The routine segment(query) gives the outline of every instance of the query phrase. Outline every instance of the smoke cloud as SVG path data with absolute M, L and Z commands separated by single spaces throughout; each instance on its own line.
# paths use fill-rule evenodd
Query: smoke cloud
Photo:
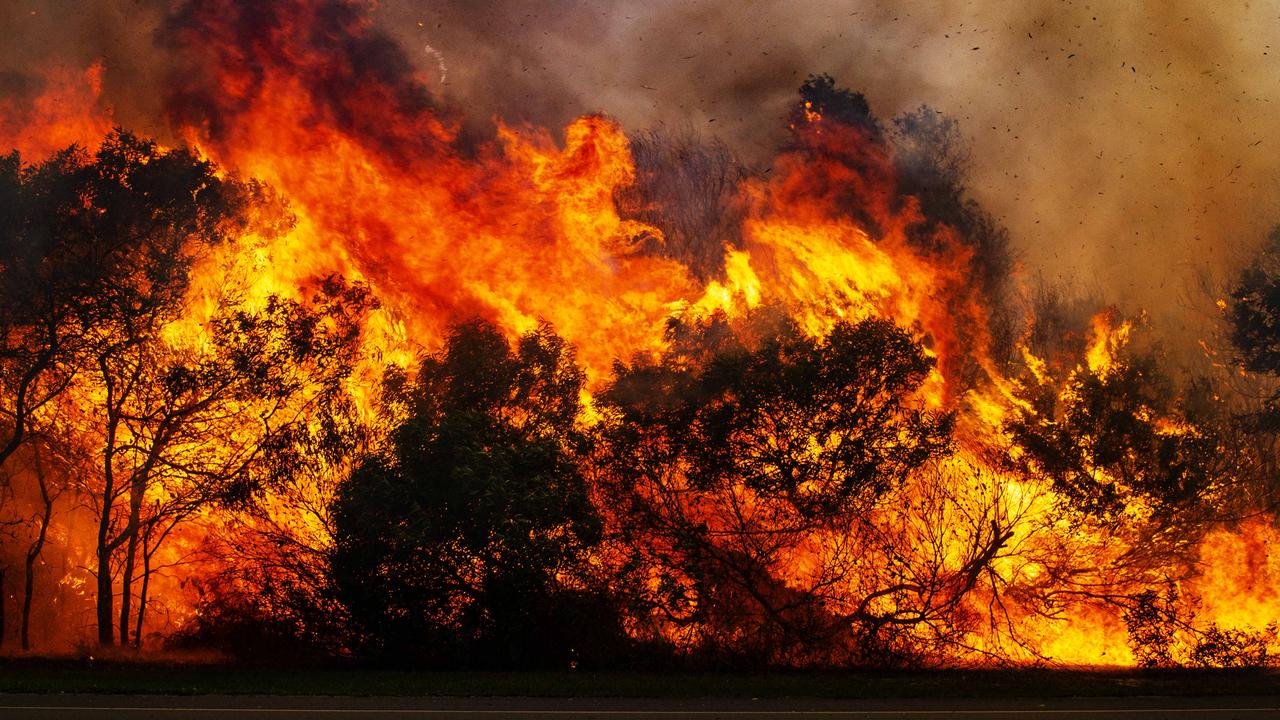
M 1008 226 L 1029 277 L 1082 289 L 1129 309 L 1148 308 L 1172 330 L 1189 318 L 1186 288 L 1206 273 L 1220 282 L 1251 253 L 1280 215 L 1275 198 L 1280 166 L 1271 159 L 1280 139 L 1280 60 L 1267 31 L 1280 17 L 1280 2 L 1214 6 L 1185 0 L 1155 4 L 1062 2 L 964 3 L 755 0 L 544 2 L 508 0 L 479 4 L 462 0 L 386 0 L 370 7 L 376 24 L 400 43 L 421 79 L 481 129 L 494 117 L 558 127 L 582 112 L 604 111 L 632 130 L 665 127 L 719 136 L 751 162 L 765 160 L 785 132 L 783 116 L 799 84 L 811 73 L 831 73 L 841 85 L 864 92 L 882 119 L 927 104 L 960 121 L 973 149 L 972 194 Z M 53 63 L 80 68 L 99 58 L 105 64 L 104 93 L 119 122 L 140 132 L 164 135 L 159 87 L 182 50 L 159 40 L 167 15 L 179 4 L 147 0 L 21 0 L 0 6 L 0 22 L 11 39 L 0 52 L 0 93 L 26 91 L 25 74 Z
M 809 73 L 830 72 L 841 84 L 864 92 L 882 119 L 927 104 L 959 120 L 973 145 L 973 194 L 1007 224 L 1030 276 L 1096 293 L 1131 310 L 1145 307 L 1173 322 L 1182 322 L 1187 287 L 1206 271 L 1220 278 L 1245 259 L 1280 215 L 1274 198 L 1280 168 L 1271 160 L 1280 123 L 1280 68 L 1267 31 L 1280 15 L 1276 2 L 1215 6 L 1193 3 L 808 2 L 801 7 L 781 0 L 688 2 L 496 3 L 481 11 L 472 3 L 398 1 L 383 5 L 384 24 L 408 45 L 437 48 L 451 71 L 442 92 L 464 102 L 476 116 L 496 115 L 555 125 L 584 110 L 613 113 L 628 127 L 678 126 L 721 136 L 749 160 L 766 158 L 783 131 L 782 117 L 798 85 Z

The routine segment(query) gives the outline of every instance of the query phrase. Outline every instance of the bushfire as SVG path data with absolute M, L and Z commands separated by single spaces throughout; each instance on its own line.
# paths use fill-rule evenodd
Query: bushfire
M 748 165 L 717 141 L 691 133 L 629 132 L 604 115 L 583 115 L 560 132 L 497 120 L 487 134 L 466 129 L 466 110 L 439 101 L 402 51 L 374 27 L 366 4 L 349 0 L 179 2 L 161 34 L 184 58 L 157 87 L 156 138 L 119 126 L 101 86 L 109 65 L 51 69 L 1 87 L 0 250 L 0 574 L 3 648 L 52 653 L 104 645 L 352 655 L 428 665 L 605 666 L 664 662 L 801 667 L 1009 664 L 1267 666 L 1279 651 L 1276 540 L 1280 255 L 1263 256 L 1209 305 L 1223 330 L 1199 368 L 1174 367 L 1141 317 L 1028 290 L 999 224 L 966 194 L 958 125 L 928 107 L 884 122 L 861 96 L 818 74 L 803 82 L 786 122 L 789 138 L 766 166 Z

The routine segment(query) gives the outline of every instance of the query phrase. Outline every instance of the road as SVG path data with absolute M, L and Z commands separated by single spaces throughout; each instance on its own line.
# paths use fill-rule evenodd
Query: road
M 552 717 L 573 720 L 668 720 L 672 718 L 764 720 L 789 718 L 799 720 L 940 720 L 947 717 L 968 720 L 1018 720 L 1034 718 L 1057 720 L 1099 720 L 1111 717 L 1126 720 L 1212 720 L 1280 718 L 1280 697 L 1172 698 L 962 699 L 936 699 L 841 701 L 818 700 L 622 699 L 594 698 L 570 699 L 532 698 L 385 698 L 244 696 L 18 695 L 0 695 L 0 718 L 7 720 L 173 720 L 189 718 L 216 720 L 285 720 L 295 718 L 318 718 L 322 720 L 403 720 L 417 718 L 436 720 L 545 720 Z

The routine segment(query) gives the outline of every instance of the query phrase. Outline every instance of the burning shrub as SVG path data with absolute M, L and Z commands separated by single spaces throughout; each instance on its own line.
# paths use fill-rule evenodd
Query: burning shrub
M 1171 588 L 1164 595 L 1149 589 L 1135 595 L 1130 606 L 1124 613 L 1124 619 L 1129 635 L 1129 644 L 1139 665 L 1146 668 L 1175 666 L 1174 649 L 1176 637 L 1183 624 L 1178 618 L 1177 609 L 1178 592 Z
M 605 497 L 618 514 L 615 528 L 651 580 L 654 633 L 689 640 L 689 649 L 724 658 L 751 657 L 757 663 L 806 664 L 816 659 L 850 661 L 849 626 L 875 616 L 870 604 L 845 617 L 826 604 L 858 571 L 865 552 L 859 533 L 878 501 L 915 469 L 948 450 L 951 417 L 919 409 L 912 397 L 932 368 L 932 362 L 906 333 L 886 321 L 838 324 L 827 337 L 809 338 L 789 323 L 755 328 L 759 339 L 733 333 L 721 320 L 681 330 L 673 350 L 659 360 L 617 366 L 617 378 L 601 398 L 607 437 L 600 466 Z
M 220 576 L 200 585 L 195 615 L 187 624 L 167 639 L 165 644 L 172 648 L 217 651 L 241 662 L 291 664 L 308 661 L 322 661 L 341 650 L 334 643 L 336 636 L 322 637 L 312 634 L 309 628 L 298 622 L 298 618 L 272 601 L 269 592 L 264 595 L 261 588 L 248 588 Z
M 1105 328 L 1090 349 L 1087 363 L 1076 367 L 1062 380 L 1033 384 L 1026 398 L 1029 402 L 1005 425 L 1024 454 L 1019 461 L 1028 474 L 1042 473 L 1072 506 L 1093 516 L 1112 520 L 1129 510 L 1135 519 L 1148 516 L 1167 517 L 1198 503 L 1217 483 L 1229 481 L 1230 476 L 1221 472 L 1220 444 L 1209 425 L 1197 424 L 1187 413 L 1173 382 L 1162 374 L 1155 356 L 1134 357 L 1124 348 L 1125 339 L 1107 339 Z M 1119 343 L 1107 349 L 1106 342 Z M 1120 330 L 1127 339 L 1127 327 Z
M 1149 589 L 1133 596 L 1123 618 L 1129 633 L 1129 643 L 1140 666 L 1147 668 L 1189 666 L 1212 668 L 1266 667 L 1275 664 L 1274 652 L 1277 642 L 1277 628 L 1274 622 L 1262 628 L 1225 628 L 1214 622 L 1206 626 L 1196 626 L 1194 612 L 1179 600 L 1179 592 L 1172 587 L 1162 594 Z
M 1251 372 L 1280 375 L 1280 226 L 1269 234 L 1268 244 L 1251 265 L 1242 272 L 1239 283 L 1231 294 L 1234 303 L 1228 308 L 1231 324 L 1231 340 L 1238 350 L 1243 366 Z
M 703 140 L 693 135 L 677 135 L 652 131 L 632 136 L 630 144 L 636 167 L 636 181 L 618 192 L 618 204 L 624 215 L 662 230 L 662 241 L 648 250 L 662 256 L 677 259 L 699 279 L 723 278 L 725 267 L 725 251 L 742 245 L 741 230 L 745 208 L 741 196 L 742 184 L 750 173 L 721 142 Z
M 1264 667 L 1276 664 L 1272 650 L 1277 644 L 1277 628 L 1274 622 L 1261 630 L 1241 629 L 1225 629 L 1213 624 L 1200 633 L 1197 641 L 1191 652 L 1190 661 L 1196 666 L 1214 668 Z
M 907 236 L 914 245 L 928 252 L 953 256 L 956 247 L 941 241 L 958 234 L 965 247 L 973 253 L 971 263 L 973 289 L 980 290 L 988 313 L 993 350 L 1008 353 L 1015 348 L 1016 329 L 1009 302 L 1009 286 L 1014 266 L 1008 231 L 969 194 L 970 150 L 957 121 L 927 106 L 894 118 L 891 138 L 894 150 L 894 164 L 899 176 L 899 191 L 907 202 L 918 201 L 921 218 L 907 229 Z

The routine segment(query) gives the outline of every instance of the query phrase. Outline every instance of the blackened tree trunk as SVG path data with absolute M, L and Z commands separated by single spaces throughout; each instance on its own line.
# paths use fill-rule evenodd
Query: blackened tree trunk
M 98 640 L 100 645 L 108 646 L 114 644 L 113 619 L 113 591 L 110 568 L 111 549 L 105 543 L 105 533 L 100 533 L 100 541 L 97 550 L 96 589 Z
M 128 645 L 130 633 L 129 633 L 132 610 L 132 584 L 137 555 L 139 536 L 138 529 L 141 522 L 141 505 L 146 489 L 145 478 L 135 472 L 130 495 L 128 528 L 133 529 L 127 538 L 126 555 L 121 575 L 121 603 L 119 615 L 119 641 L 121 645 Z
M 143 538 L 143 547 L 142 556 L 143 564 L 139 594 L 137 617 L 133 643 L 135 648 L 141 648 L 142 633 L 148 597 L 149 582 L 151 574 L 151 560 L 152 552 L 147 541 L 149 534 Z
M 5 575 L 7 568 L 0 567 L 0 646 L 3 646 L 5 625 Z
M 54 501 L 38 450 L 35 454 L 35 469 L 42 502 L 42 513 L 36 537 L 29 547 L 25 557 L 24 593 L 21 618 L 20 637 L 22 650 L 30 650 L 30 621 L 31 609 L 34 593 L 34 567 L 40 556 L 47 536 L 47 532 L 51 519 Z

